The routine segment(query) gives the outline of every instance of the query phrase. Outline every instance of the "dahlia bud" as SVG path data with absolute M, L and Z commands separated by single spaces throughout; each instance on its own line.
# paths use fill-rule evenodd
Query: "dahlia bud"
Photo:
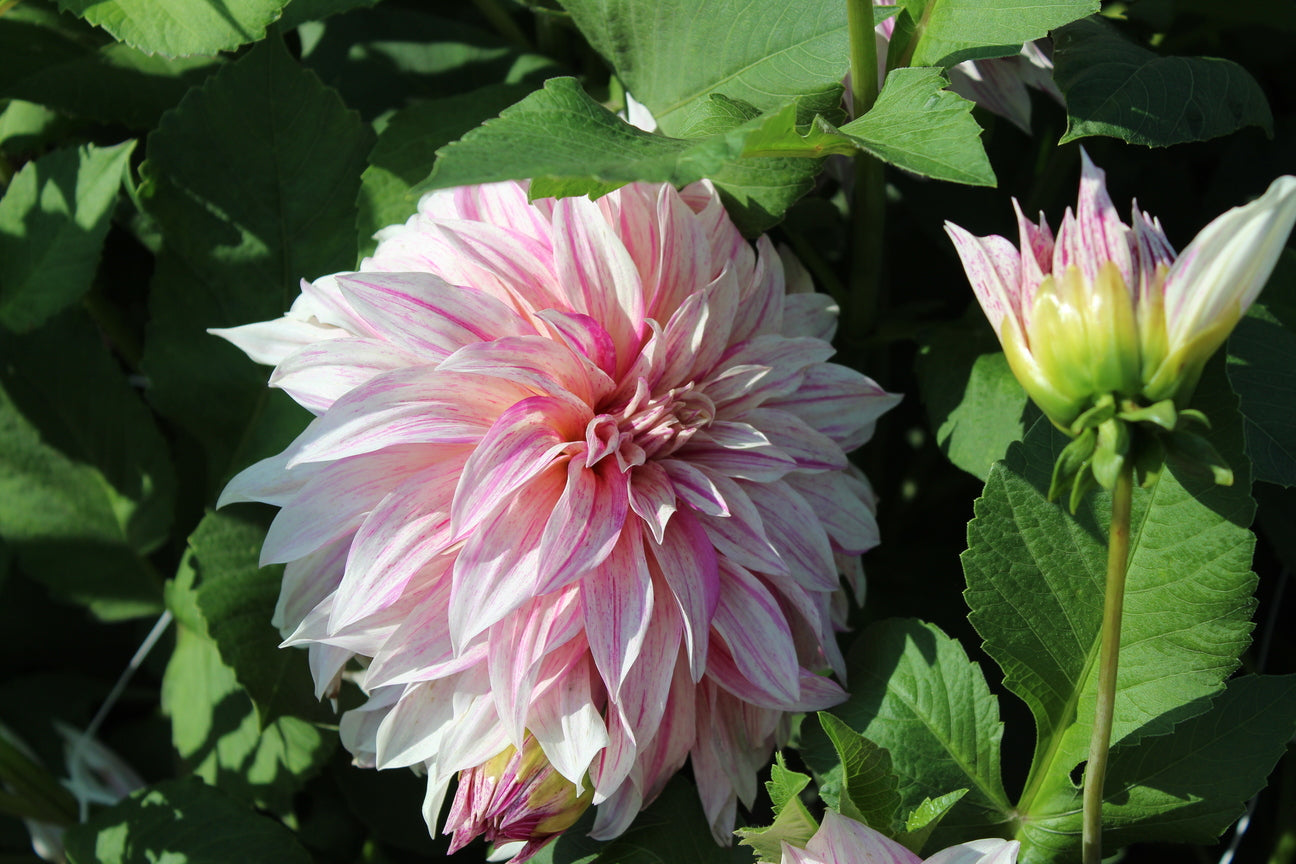
M 1261 198 L 1214 219 L 1177 257 L 1158 221 L 1134 207 L 1131 226 L 1123 224 L 1105 190 L 1105 175 L 1082 152 L 1083 170 L 1076 214 L 1068 210 L 1055 240 L 1045 220 L 1033 225 L 1017 210 L 1021 249 L 1000 236 L 976 237 L 953 224 L 946 224 L 980 304 L 997 333 L 1014 374 L 1048 419 L 1074 439 L 1056 464 L 1050 497 L 1069 485 L 1072 510 L 1093 482 L 1111 489 L 1123 466 L 1132 463 L 1144 481 L 1156 474 L 1166 452 L 1210 470 L 1218 483 L 1231 484 L 1231 472 L 1207 442 L 1188 427 L 1207 424 L 1203 414 L 1187 408 L 1206 361 L 1222 344 L 1267 281 L 1296 218 L 1296 177 L 1279 177 Z
M 583 790 L 555 770 L 534 737 L 527 733 L 521 752 L 511 746 L 477 767 L 460 772 L 458 789 L 445 828 L 454 834 L 449 852 L 453 853 L 481 834 L 490 843 L 524 843 L 511 860 L 515 862 L 525 861 L 577 821 L 591 803 L 594 789 L 587 785 Z

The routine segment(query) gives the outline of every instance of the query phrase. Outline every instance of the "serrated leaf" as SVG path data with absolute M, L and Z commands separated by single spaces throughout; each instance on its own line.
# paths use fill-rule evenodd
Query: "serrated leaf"
M 894 822 L 900 803 L 897 778 L 893 770 L 889 752 L 853 730 L 844 722 L 826 712 L 820 712 L 817 716 L 825 733 L 832 742 L 842 766 L 842 784 L 838 807 L 842 814 L 889 836 L 894 836 Z
M 177 779 L 147 787 L 81 825 L 69 829 L 63 837 L 70 864 L 154 864 L 161 861 L 195 864 L 311 864 L 311 856 L 299 845 L 289 829 L 195 779 Z
M 890 751 L 903 809 L 918 807 L 926 798 L 937 798 L 958 789 L 970 790 L 954 807 L 935 833 L 941 845 L 997 834 L 1012 817 L 1013 809 L 1001 784 L 999 751 L 1003 728 L 995 700 L 979 667 L 970 661 L 962 647 L 935 626 L 911 619 L 890 619 L 870 626 L 856 639 L 846 663 L 852 694 L 846 702 L 833 708 L 833 714 L 863 736 Z M 837 760 L 825 740 L 818 741 L 805 729 L 806 742 L 803 755 L 819 774 L 828 770 Z
M 926 798 L 910 813 L 906 820 L 904 830 L 895 838 L 916 854 L 920 854 L 930 836 L 949 812 L 967 793 L 968 789 L 959 789 L 934 799 Z
M 1103 839 L 1105 852 L 1135 842 L 1153 841 L 1210 844 L 1244 812 L 1247 800 L 1263 788 L 1266 779 L 1296 731 L 1296 675 L 1274 676 L 1249 675 L 1229 682 L 1226 689 L 1215 698 L 1209 710 L 1179 725 L 1170 735 L 1141 740 L 1137 746 L 1116 746 L 1111 749 L 1103 811 Z M 1080 791 L 1063 778 L 1046 789 L 1038 813 L 1025 821 L 1018 837 L 1023 841 L 1021 861 L 1062 863 L 1073 860 L 1081 832 Z
M 280 636 L 271 624 L 283 572 L 282 566 L 259 567 L 258 559 L 265 528 L 235 510 L 208 513 L 189 540 L 198 574 L 197 601 L 205 619 L 211 637 L 255 705 L 263 728 L 282 716 L 293 716 L 325 722 L 335 721 L 333 713 L 316 698 L 304 650 L 279 648 Z
M 267 26 L 279 18 L 288 0 L 224 0 L 219 5 L 203 0 L 58 0 L 59 8 L 104 29 L 118 40 L 145 53 L 174 57 L 217 54 L 264 38 Z
M 1003 457 L 1011 443 L 1019 441 L 1038 414 L 1014 376 L 996 340 L 978 338 L 985 332 L 981 327 L 971 334 L 964 326 L 950 326 L 934 332 L 925 342 L 917 367 L 924 402 L 940 448 L 956 466 L 984 480 L 995 462 Z
M 0 535 L 17 555 L 24 573 L 46 585 L 60 597 L 88 606 L 99 617 L 110 620 L 153 614 L 160 609 L 161 583 L 145 558 L 166 539 L 174 510 L 175 482 L 166 445 L 143 404 L 102 345 L 99 333 L 80 310 L 68 310 L 30 334 L 0 338 Z
M 172 743 L 188 771 L 230 795 L 273 812 L 285 812 L 291 809 L 291 799 L 304 782 L 319 771 L 336 746 L 337 736 L 297 717 L 281 717 L 262 729 L 250 698 L 237 682 L 234 671 L 223 662 L 216 644 L 201 633 L 181 624 L 177 630 L 176 644 L 162 681 L 161 708 L 171 721 Z
M 776 762 L 771 767 L 771 779 L 764 784 L 771 800 L 772 806 L 776 814 L 790 801 L 798 799 L 800 795 L 809 784 L 812 779 L 807 775 L 788 769 L 783 755 L 780 751 L 776 756 Z
M 78 299 L 91 287 L 110 219 L 135 142 L 129 141 L 105 149 L 90 145 L 56 151 L 25 165 L 11 180 L 0 202 L 0 325 L 18 333 L 30 331 Z
M 665 135 L 681 136 L 695 107 L 717 92 L 766 112 L 842 81 L 848 69 L 848 42 L 845 5 L 835 0 L 808 0 L 794 4 L 751 4 L 733 0 L 563 0 L 563 5 L 591 44 L 608 59 L 629 91 L 651 111 Z M 817 109 L 823 114 L 833 107 L 825 103 Z
M 1051 30 L 1099 11 L 1098 0 L 925 0 L 908 0 L 902 3 L 918 26 L 917 40 L 910 65 L 947 67 L 967 60 L 1016 55 L 1024 43 L 1046 37 Z
M 1006 686 L 1026 701 L 1036 721 L 1037 737 L 1033 767 L 1020 803 L 1021 812 L 1036 816 L 1035 794 L 1050 778 L 1062 778 L 1086 758 L 1094 709 L 1110 496 L 1098 493 L 1085 499 L 1076 516 L 1045 500 L 1053 464 L 1067 440 L 1042 419 L 991 473 L 968 530 L 969 550 L 962 555 L 971 623 L 985 640 L 985 650 L 1003 667 Z M 1235 405 L 1215 365 L 1200 384 L 1197 403 L 1216 425 L 1212 437 L 1239 474 L 1235 487 L 1219 487 L 1207 480 L 1182 481 L 1169 469 L 1148 489 L 1135 490 L 1122 641 L 1112 742 L 1132 746 L 1139 738 L 1164 734 L 1205 708 L 1237 666 L 1239 653 L 1249 644 L 1255 577 L 1249 570 L 1254 539 L 1247 527 L 1254 515 Z
M 771 826 L 738 828 L 734 833 L 740 838 L 739 843 L 754 849 L 758 862 L 780 862 L 783 841 L 802 848 L 820 827 L 800 799 L 800 794 L 810 782 L 809 776 L 787 769 L 782 753 L 777 753 L 775 763 L 771 768 L 771 779 L 765 784 L 775 812 L 775 821 Z
M 790 203 L 811 188 L 820 153 L 805 153 L 813 158 L 743 158 L 746 138 L 766 122 L 782 122 L 759 118 L 742 127 L 703 139 L 683 140 L 645 132 L 625 122 L 590 98 L 573 78 L 553 78 L 537 91 L 439 152 L 433 175 L 413 191 L 511 179 L 533 178 L 536 192 L 544 194 L 599 194 L 631 181 L 668 182 L 681 186 L 708 176 L 735 199 L 744 229 L 775 222 Z M 780 116 L 788 122 L 810 109 L 800 105 L 788 105 Z
M 1125 40 L 1111 25 L 1098 20 L 1085 20 L 1069 25 L 1055 34 L 1054 79 L 1066 97 L 1068 128 L 1060 143 L 1096 135 L 1115 137 L 1134 144 L 1161 147 L 1227 135 L 1247 126 L 1259 126 L 1272 136 L 1273 118 L 1263 91 L 1247 71 L 1232 61 L 1214 58 L 1162 56 Z
M 163 230 L 165 245 L 154 274 L 143 365 L 153 384 L 149 396 L 158 410 L 172 418 L 202 442 L 208 458 L 210 495 L 240 462 L 234 462 L 241 443 L 274 401 L 287 402 L 283 394 L 265 389 L 266 370 L 257 367 L 232 346 L 206 333 L 207 328 L 236 325 L 279 317 L 299 291 L 299 280 L 348 269 L 354 264 L 355 199 L 372 135 L 332 92 L 292 60 L 277 39 L 260 44 L 196 90 L 164 118 L 149 139 L 144 203 Z M 282 446 L 305 425 L 306 412 L 276 411 L 283 428 L 261 437 Z
M 369 157 L 369 165 L 363 173 L 358 202 L 357 229 L 361 256 L 369 254 L 377 244 L 372 235 L 383 227 L 404 222 L 415 210 L 418 198 L 411 189 L 431 173 L 438 149 L 457 139 L 485 120 L 494 116 L 533 90 L 529 84 L 500 84 L 479 89 L 463 95 L 417 103 L 397 112 L 382 131 Z
M 0 98 L 24 99 L 80 117 L 122 123 L 133 128 L 150 128 L 164 110 L 178 103 L 188 88 L 196 85 L 222 62 L 216 58 L 170 59 L 148 55 L 126 45 L 109 41 L 106 36 L 69 15 L 59 16 L 54 10 L 22 3 L 0 17 Z
M 1246 453 L 1251 461 L 1256 479 L 1288 487 L 1296 485 L 1296 420 L 1291 409 L 1296 402 L 1296 335 L 1264 307 L 1256 304 L 1243 318 L 1229 338 L 1228 346 L 1229 360 L 1227 369 L 1230 383 L 1238 395 L 1245 422 Z
M 924 176 L 974 185 L 995 186 L 997 181 L 980 140 L 981 129 L 971 115 L 972 103 L 943 88 L 947 83 L 940 70 L 929 68 L 896 69 L 889 74 L 874 106 L 868 113 L 841 128 L 859 147 L 883 160 Z

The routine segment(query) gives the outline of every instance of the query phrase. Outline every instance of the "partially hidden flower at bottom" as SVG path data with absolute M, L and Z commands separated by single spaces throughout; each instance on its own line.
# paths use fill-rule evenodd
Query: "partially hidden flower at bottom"
M 813 292 L 804 269 L 762 237 L 753 246 L 736 231 L 712 186 L 627 185 L 604 197 L 528 200 L 526 184 L 506 183 L 431 192 L 408 223 L 386 229 L 361 269 L 309 282 L 284 318 L 216 332 L 275 369 L 270 381 L 318 416 L 286 451 L 247 469 L 231 481 L 220 501 L 260 500 L 281 508 L 263 544 L 262 562 L 287 564 L 275 622 L 290 644 L 307 646 L 319 695 L 330 695 L 353 657 L 369 702 L 342 716 L 341 738 L 360 765 L 426 771 L 425 818 L 433 831 L 448 787 L 457 775 L 460 789 L 449 825 L 458 846 L 476 832 L 520 843 L 525 857 L 586 801 L 596 808 L 592 836 L 603 840 L 620 834 L 687 760 L 716 839 L 728 843 L 738 802 L 755 798 L 758 772 L 785 731 L 789 713 L 825 708 L 843 699 L 841 687 L 819 673 L 844 667 L 833 636 L 845 610 L 840 573 L 862 597 L 858 555 L 878 542 L 872 491 L 845 455 L 870 437 L 876 418 L 898 400 L 864 375 L 828 362 L 836 311 L 828 297 Z
M 790 845 L 785 841 L 782 845 L 782 864 L 1015 864 L 1020 846 L 1019 842 L 995 838 L 980 839 L 948 847 L 924 859 L 897 842 L 859 822 L 831 810 L 825 813 L 822 824 L 803 849 Z
M 1075 439 L 1058 464 L 1053 491 L 1070 484 L 1073 505 L 1091 479 L 1110 489 L 1125 459 L 1134 459 L 1146 476 L 1155 476 L 1164 449 L 1203 461 L 1221 483 L 1231 482 L 1231 474 L 1206 441 L 1184 427 L 1205 422 L 1204 416 L 1187 408 L 1206 362 L 1221 345 L 1265 285 L 1296 219 L 1296 177 L 1281 177 L 1257 200 L 1227 212 L 1208 224 L 1178 256 L 1157 221 L 1134 205 L 1130 226 L 1124 224 L 1107 194 L 1104 175 L 1082 151 L 1082 173 L 1077 210 L 1066 212 L 1055 239 L 1042 214 L 1038 225 L 1027 220 L 1016 204 L 1020 246 L 1001 236 L 977 237 L 950 222 L 946 224 L 978 300 L 998 336 L 1014 375 L 1052 423 Z

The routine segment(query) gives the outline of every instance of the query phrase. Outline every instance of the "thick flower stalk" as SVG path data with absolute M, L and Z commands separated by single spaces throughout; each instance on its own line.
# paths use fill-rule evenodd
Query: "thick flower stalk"
M 1055 240 L 1042 216 L 1038 225 L 1026 220 L 1015 201 L 1021 248 L 1001 236 L 976 237 L 954 224 L 947 224 L 976 296 L 1001 342 L 1013 372 L 1034 401 L 1056 426 L 1076 439 L 1058 464 L 1053 493 L 1070 486 L 1073 509 L 1093 478 L 1110 490 L 1125 462 L 1133 461 L 1145 478 L 1154 475 L 1165 449 L 1188 456 L 1205 454 L 1220 483 L 1232 477 L 1203 439 L 1186 430 L 1184 421 L 1202 423 L 1202 415 L 1186 409 L 1206 361 L 1218 349 L 1265 284 L 1296 218 L 1296 177 L 1279 177 L 1261 198 L 1214 219 L 1178 257 L 1157 220 L 1133 207 L 1132 227 L 1123 224 L 1105 189 L 1105 175 L 1082 153 L 1083 166 L 1077 210 L 1066 213 Z
M 1015 864 L 1020 844 L 1016 841 L 992 838 L 971 841 L 944 849 L 924 859 L 895 841 L 861 823 L 829 809 L 819 828 L 802 849 L 783 841 L 781 864 Z
M 587 799 L 597 807 L 593 837 L 616 837 L 688 759 L 716 838 L 727 842 L 738 802 L 754 798 L 757 776 L 792 712 L 821 709 L 844 698 L 839 686 L 818 673 L 843 666 L 832 635 L 841 613 L 840 569 L 861 593 L 857 555 L 877 543 L 872 493 L 844 455 L 870 437 L 875 419 L 898 400 L 857 372 L 827 362 L 836 315 L 828 297 L 811 292 L 804 270 L 762 238 L 752 247 L 733 227 L 712 186 L 628 185 L 600 199 L 527 200 L 526 185 L 508 183 L 432 192 L 406 224 L 387 228 L 361 270 L 308 282 L 284 318 L 219 332 L 260 362 L 276 365 L 271 381 L 318 416 L 286 452 L 254 465 L 231 481 L 220 502 L 259 500 L 281 507 L 265 541 L 262 561 L 287 563 L 276 621 L 291 645 L 307 645 L 319 694 L 332 693 L 347 662 L 358 657 L 369 702 L 341 718 L 341 738 L 360 764 L 426 771 L 425 818 L 433 828 L 452 777 L 461 779 L 449 826 L 459 844 L 478 831 L 518 841 L 529 805 L 540 808 L 539 833 L 549 836 Z M 526 768 L 508 767 L 515 751 L 526 754 Z

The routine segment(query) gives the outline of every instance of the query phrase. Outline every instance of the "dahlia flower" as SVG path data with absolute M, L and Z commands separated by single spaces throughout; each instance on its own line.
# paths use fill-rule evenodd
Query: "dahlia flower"
M 276 365 L 270 381 L 318 416 L 287 450 L 240 473 L 225 490 L 220 504 L 254 499 L 281 507 L 265 540 L 261 561 L 287 563 L 275 621 L 291 645 L 307 645 L 319 694 L 331 694 L 352 657 L 369 701 L 341 718 L 341 738 L 361 765 L 426 771 L 425 817 L 433 831 L 449 782 L 460 775 L 451 824 L 458 845 L 474 832 L 514 841 L 530 806 L 552 814 L 593 801 L 595 838 L 616 837 L 689 758 L 716 839 L 727 842 L 738 800 L 747 802 L 789 712 L 822 709 L 843 699 L 841 688 L 819 672 L 843 667 L 832 635 L 841 601 L 839 567 L 862 592 L 857 555 L 877 543 L 872 493 L 844 455 L 870 437 L 875 419 L 898 400 L 861 374 L 827 362 L 836 314 L 827 296 L 810 292 L 806 272 L 763 237 L 753 246 L 736 231 L 712 186 L 627 185 L 601 199 L 528 200 L 525 184 L 504 183 L 431 192 L 406 224 L 386 228 L 360 270 L 302 283 L 302 294 L 282 319 L 217 331 L 259 362 Z M 509 766 L 514 750 L 527 754 L 525 767 Z M 554 773 L 571 788 L 555 791 Z
M 1296 177 L 1277 178 L 1260 199 L 1215 218 L 1177 257 L 1158 221 L 1133 206 L 1132 227 L 1123 224 L 1105 189 L 1105 176 L 1082 151 L 1082 176 L 1076 213 L 1067 210 L 1055 240 L 1042 215 L 1038 226 L 1027 220 L 1014 200 L 1020 235 L 1020 250 L 1003 236 L 976 237 L 950 222 L 946 225 L 980 304 L 1000 340 L 1013 372 L 1031 397 L 1056 426 L 1081 441 L 1071 467 L 1096 453 L 1095 478 L 1107 487 L 1132 446 L 1123 421 L 1177 433 L 1179 415 L 1199 419 L 1198 413 L 1185 411 L 1207 359 L 1222 344 L 1267 281 L 1296 218 Z
M 1020 846 L 1018 842 L 995 838 L 976 840 L 950 847 L 923 859 L 895 841 L 861 823 L 830 810 L 825 813 L 824 822 L 802 850 L 783 842 L 781 864 L 1015 864 Z

